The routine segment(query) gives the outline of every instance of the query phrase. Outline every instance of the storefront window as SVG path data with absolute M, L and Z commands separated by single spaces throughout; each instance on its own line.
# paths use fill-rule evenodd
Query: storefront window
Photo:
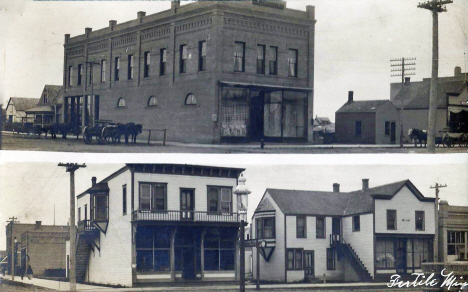
M 227 230 L 219 229 L 213 229 L 208 231 L 205 235 L 204 244 L 204 269 L 208 271 L 221 270 L 234 270 L 235 256 L 235 245 L 234 243 L 236 239 L 231 235 L 236 234 Z
M 376 262 L 375 264 L 377 268 L 395 268 L 395 263 L 394 242 L 391 240 L 377 240 L 376 245 Z
M 222 109 L 221 132 L 222 136 L 227 137 L 246 137 L 248 133 L 247 129 L 248 123 L 249 112 L 248 89 L 246 88 L 223 87 L 222 96 Z
M 171 230 L 167 227 L 139 227 L 136 234 L 137 270 L 142 271 L 170 271 L 170 236 Z

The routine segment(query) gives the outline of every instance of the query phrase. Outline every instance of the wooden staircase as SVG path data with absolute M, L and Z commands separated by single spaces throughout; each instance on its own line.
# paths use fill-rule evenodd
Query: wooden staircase
M 371 275 L 357 254 L 354 250 L 349 243 L 348 243 L 339 235 L 332 234 L 330 237 L 330 246 L 335 247 L 340 255 L 344 256 L 349 262 L 356 273 L 358 274 L 360 281 L 365 282 L 374 281 Z
M 85 240 L 83 235 L 78 234 L 77 238 L 76 261 L 76 281 L 79 283 L 83 283 L 85 279 L 86 272 L 88 264 L 91 247 Z

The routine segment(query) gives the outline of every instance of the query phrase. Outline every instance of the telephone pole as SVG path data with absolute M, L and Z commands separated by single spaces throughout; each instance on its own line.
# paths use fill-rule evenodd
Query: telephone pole
M 13 235 L 13 227 L 15 220 L 19 219 L 18 218 L 13 216 L 14 217 L 9 217 L 10 221 L 6 221 L 9 222 L 10 222 L 10 226 L 11 230 L 10 229 L 11 243 L 11 249 L 10 266 L 11 270 L 10 268 L 12 278 L 12 282 L 14 280 L 15 270 L 15 251 L 16 253 L 15 246 L 15 238 Z
M 453 3 L 453 0 L 432 0 L 424 3 L 419 3 L 417 7 L 429 10 L 432 12 L 433 20 L 433 37 L 432 60 L 432 70 L 430 92 L 430 98 L 428 118 L 428 134 L 427 143 L 428 153 L 435 153 L 435 125 L 436 115 L 437 99 L 438 71 L 439 57 L 438 34 L 438 13 L 447 12 L 445 5 Z
M 86 164 L 79 165 L 76 163 L 59 163 L 58 166 L 66 168 L 66 172 L 70 172 L 70 225 L 69 223 L 70 231 L 70 266 L 69 273 L 70 291 L 76 291 L 76 243 L 75 214 L 75 189 L 74 172 L 80 168 L 86 167 Z
M 438 245 L 439 233 L 438 235 L 439 227 L 439 189 L 442 188 L 447 187 L 447 185 L 439 185 L 437 182 L 434 187 L 432 186 L 429 188 L 434 189 L 435 189 L 436 194 L 435 207 L 435 230 L 434 251 L 434 262 L 438 262 Z
M 403 58 L 399 59 L 391 59 L 391 67 L 400 67 L 402 68 L 391 69 L 391 72 L 398 72 L 396 73 L 392 73 L 390 77 L 401 76 L 402 87 L 401 91 L 402 93 L 405 83 L 405 78 L 406 76 L 415 75 L 415 73 L 413 72 L 406 72 L 408 71 L 412 71 L 416 69 L 414 67 L 410 67 L 406 68 L 405 66 L 409 66 L 416 65 L 416 63 L 415 62 L 405 63 L 405 61 L 414 61 L 417 59 L 415 58 Z M 404 106 L 403 99 L 401 99 L 400 108 L 400 148 L 403 148 L 404 133 L 403 126 L 404 110 Z

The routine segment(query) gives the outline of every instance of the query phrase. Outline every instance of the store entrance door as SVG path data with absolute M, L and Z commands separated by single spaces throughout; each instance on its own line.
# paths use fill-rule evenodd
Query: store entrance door
M 257 90 L 251 90 L 250 93 L 250 140 L 254 142 L 259 142 L 263 138 L 264 118 L 264 108 L 263 95 L 261 91 Z

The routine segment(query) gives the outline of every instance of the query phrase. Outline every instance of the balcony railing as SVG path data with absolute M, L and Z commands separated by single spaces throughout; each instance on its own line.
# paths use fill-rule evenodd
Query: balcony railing
M 215 212 L 193 211 L 147 211 L 138 210 L 133 212 L 132 220 L 137 221 L 166 221 L 199 222 L 220 222 L 235 223 L 240 222 L 239 214 L 235 213 L 228 213 L 224 212 L 220 213 Z
M 90 220 L 81 220 L 83 221 L 79 221 L 78 223 L 77 232 L 94 231 L 98 229 L 92 224 Z
M 334 246 L 338 244 L 344 243 L 342 238 L 340 234 L 330 234 L 330 246 Z

